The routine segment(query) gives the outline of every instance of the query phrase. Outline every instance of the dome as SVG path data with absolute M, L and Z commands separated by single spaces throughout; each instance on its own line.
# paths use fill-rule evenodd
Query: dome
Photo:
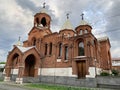
M 45 8 L 46 6 L 45 5 L 46 3 L 44 1 L 43 6 L 43 7 L 40 12 L 41 13 L 46 13 L 47 15 L 47 10 Z
M 22 46 L 22 42 L 20 40 L 20 36 L 19 39 L 16 43 L 15 45 L 18 46 Z
M 16 44 L 16 46 L 22 46 L 22 42 L 20 41 L 19 40 Z
M 90 25 L 87 21 L 83 20 L 81 20 L 80 25 Z
M 80 25 L 87 25 L 91 26 L 88 22 L 84 20 L 84 13 L 81 14 L 82 18 L 82 21 L 81 19 Z
M 69 20 L 68 18 L 63 25 L 61 29 L 63 30 L 64 29 L 73 29 L 73 27 L 70 21 Z
M 40 12 L 41 13 L 46 13 L 47 15 L 47 10 L 44 8 L 42 8 Z

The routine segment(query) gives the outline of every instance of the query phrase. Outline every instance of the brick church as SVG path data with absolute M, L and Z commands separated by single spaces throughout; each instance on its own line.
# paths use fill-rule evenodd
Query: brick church
M 60 32 L 54 32 L 50 29 L 51 23 L 51 16 L 48 14 L 44 5 L 42 10 L 34 15 L 34 24 L 32 28 L 28 34 L 28 39 L 21 44 L 20 39 L 17 44 L 13 46 L 13 48 L 9 53 L 7 57 L 7 62 L 5 68 L 5 76 L 4 81 L 8 81 L 12 80 L 12 79 L 18 83 L 20 83 L 24 82 L 25 77 L 30 77 L 39 78 L 39 80 L 46 80 L 45 78 L 57 76 L 58 77 L 66 77 L 79 79 L 82 78 L 95 78 L 95 76 L 100 74 L 103 70 L 108 71 L 112 70 L 111 69 L 111 59 L 110 46 L 111 48 L 110 42 L 108 37 L 102 37 L 98 39 L 92 34 L 92 26 L 86 21 L 84 19 L 82 13 L 82 18 L 80 24 L 78 24 L 74 30 L 72 27 L 69 18 L 68 14 L 67 13 L 67 18 L 63 24 L 63 27 L 58 31 Z

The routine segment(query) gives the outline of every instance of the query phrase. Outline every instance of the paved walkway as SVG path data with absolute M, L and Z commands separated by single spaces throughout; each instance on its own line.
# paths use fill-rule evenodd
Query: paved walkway
M 7 83 L 3 82 L 0 82 L 0 90 L 30 90 L 22 87 L 23 86 L 15 85 L 11 85 L 14 84 L 10 82 L 9 85 L 7 81 Z
M 0 90 L 43 90 L 38 88 L 34 89 L 36 88 L 31 88 L 23 86 L 26 84 L 16 84 L 13 82 L 0 82 Z M 115 89 L 105 89 L 101 88 L 97 88 L 92 90 L 117 90 Z
M 16 84 L 12 82 L 0 82 L 0 90 L 40 90 L 42 89 L 38 89 L 26 87 L 24 85 Z

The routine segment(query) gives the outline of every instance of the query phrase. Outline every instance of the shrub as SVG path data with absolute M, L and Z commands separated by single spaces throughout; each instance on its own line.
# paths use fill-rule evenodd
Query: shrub
M 103 76 L 109 76 L 109 73 L 107 72 L 101 72 L 100 75 Z
M 0 64 L 6 64 L 6 62 L 0 62 Z
M 119 75 L 119 71 L 117 70 L 112 70 L 112 75 L 117 76 Z
M 3 72 L 4 70 L 4 68 L 0 68 L 0 72 Z

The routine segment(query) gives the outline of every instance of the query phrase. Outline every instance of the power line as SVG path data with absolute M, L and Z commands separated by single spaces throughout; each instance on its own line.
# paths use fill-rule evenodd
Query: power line
M 104 33 L 108 33 L 116 31 L 120 31 L 120 28 L 115 28 L 117 29 L 113 29 L 111 30 L 98 33 L 95 33 L 95 35 L 99 35 Z
M 120 16 L 120 14 L 116 14 L 116 15 L 104 17 L 106 18 L 110 18 L 114 17 L 114 18 L 118 16 Z M 101 21 L 102 18 L 100 18 L 100 19 L 94 22 L 93 25 L 97 24 L 97 22 Z

